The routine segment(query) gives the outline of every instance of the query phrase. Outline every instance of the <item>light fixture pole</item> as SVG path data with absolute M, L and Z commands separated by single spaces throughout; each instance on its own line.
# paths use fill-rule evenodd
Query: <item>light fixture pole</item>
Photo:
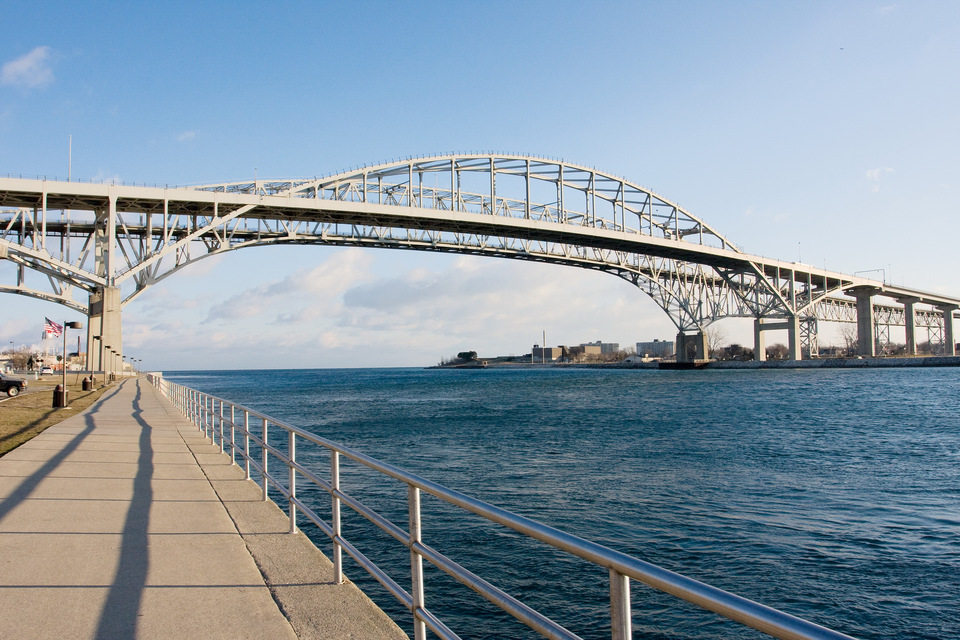
M 63 354 L 61 363 L 62 373 L 62 384 L 58 395 L 57 389 L 54 392 L 54 407 L 62 408 L 67 406 L 68 402 L 68 394 L 66 378 L 67 352 L 67 328 L 79 329 L 83 328 L 82 322 L 69 322 L 65 321 L 63 325 Z

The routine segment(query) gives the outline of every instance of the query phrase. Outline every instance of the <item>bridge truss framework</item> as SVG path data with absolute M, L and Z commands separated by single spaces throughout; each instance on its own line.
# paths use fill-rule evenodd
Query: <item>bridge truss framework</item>
M 203 258 L 246 247 L 283 244 L 354 246 L 457 253 L 536 261 L 604 271 L 626 280 L 651 297 L 678 327 L 678 360 L 706 358 L 705 327 L 724 317 L 754 318 L 756 358 L 764 359 L 764 331 L 787 329 L 791 359 L 816 356 L 820 321 L 856 323 L 859 353 L 872 356 L 888 342 L 890 326 L 904 326 L 908 353 L 916 353 L 918 327 L 950 354 L 954 354 L 953 317 L 960 300 L 803 265 L 747 255 L 705 222 L 646 188 L 599 170 L 541 158 L 504 155 L 450 155 L 418 158 L 370 166 L 322 178 L 291 180 L 258 180 L 179 188 L 0 178 L 0 258 L 14 264 L 12 283 L 0 285 L 0 290 L 58 302 L 90 316 L 88 344 L 121 345 L 120 310 L 149 287 Z M 95 369 L 103 368 L 94 352 Z

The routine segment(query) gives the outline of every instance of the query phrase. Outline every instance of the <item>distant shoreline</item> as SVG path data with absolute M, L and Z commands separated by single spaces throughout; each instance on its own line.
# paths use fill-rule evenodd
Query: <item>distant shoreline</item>
M 447 369 L 522 368 L 527 369 L 550 368 L 651 369 L 777 369 L 864 368 L 944 367 L 960 367 L 960 356 L 922 356 L 924 357 L 850 358 L 828 358 L 805 360 L 737 361 L 700 361 L 689 363 L 683 363 L 656 361 L 637 363 L 504 363 L 500 362 L 488 363 L 467 363 L 431 366 L 427 369 Z

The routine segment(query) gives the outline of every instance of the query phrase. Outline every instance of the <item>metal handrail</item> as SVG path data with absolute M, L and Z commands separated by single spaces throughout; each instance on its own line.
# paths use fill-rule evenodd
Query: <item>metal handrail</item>
M 576 640 L 580 637 L 420 541 L 420 491 L 610 571 L 611 640 L 631 640 L 630 579 L 639 582 L 782 640 L 839 640 L 851 637 L 532 520 L 449 488 L 239 404 L 174 383 L 152 373 L 149 380 L 223 452 L 227 446 L 232 459 L 242 458 L 247 479 L 252 479 L 251 469 L 261 477 L 263 500 L 267 500 L 270 485 L 288 500 L 291 533 L 297 530 L 297 511 L 318 527 L 333 543 L 334 582 L 343 583 L 341 552 L 345 550 L 413 614 L 416 640 L 425 640 L 427 627 L 441 638 L 460 638 L 424 606 L 422 563 L 424 559 L 542 635 L 557 640 Z M 409 528 L 405 530 L 339 489 L 339 455 L 407 485 Z M 409 592 L 341 535 L 340 505 L 346 505 L 410 549 L 412 574 Z M 329 483 L 296 461 L 296 444 L 299 437 L 331 451 Z M 328 524 L 297 497 L 297 476 L 314 484 L 331 496 L 331 516 Z M 278 449 L 267 442 L 270 424 L 288 433 L 288 452 Z M 288 469 L 288 487 L 270 471 L 269 459 L 271 455 Z M 251 456 L 250 442 L 261 448 L 262 460 L 256 460 Z M 250 416 L 260 419 L 261 433 L 256 434 L 250 424 Z M 242 424 L 236 420 L 236 411 L 243 412 Z M 237 432 L 243 435 L 242 443 L 237 442 Z

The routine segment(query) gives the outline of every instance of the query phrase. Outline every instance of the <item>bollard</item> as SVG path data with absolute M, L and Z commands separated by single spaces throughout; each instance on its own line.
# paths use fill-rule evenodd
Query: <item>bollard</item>
M 82 381 L 82 391 L 88 391 L 92 390 L 93 385 L 92 381 L 89 377 L 85 377 Z
M 67 402 L 68 392 L 61 383 L 55 386 L 53 394 L 53 401 L 52 408 L 63 408 L 67 406 Z

